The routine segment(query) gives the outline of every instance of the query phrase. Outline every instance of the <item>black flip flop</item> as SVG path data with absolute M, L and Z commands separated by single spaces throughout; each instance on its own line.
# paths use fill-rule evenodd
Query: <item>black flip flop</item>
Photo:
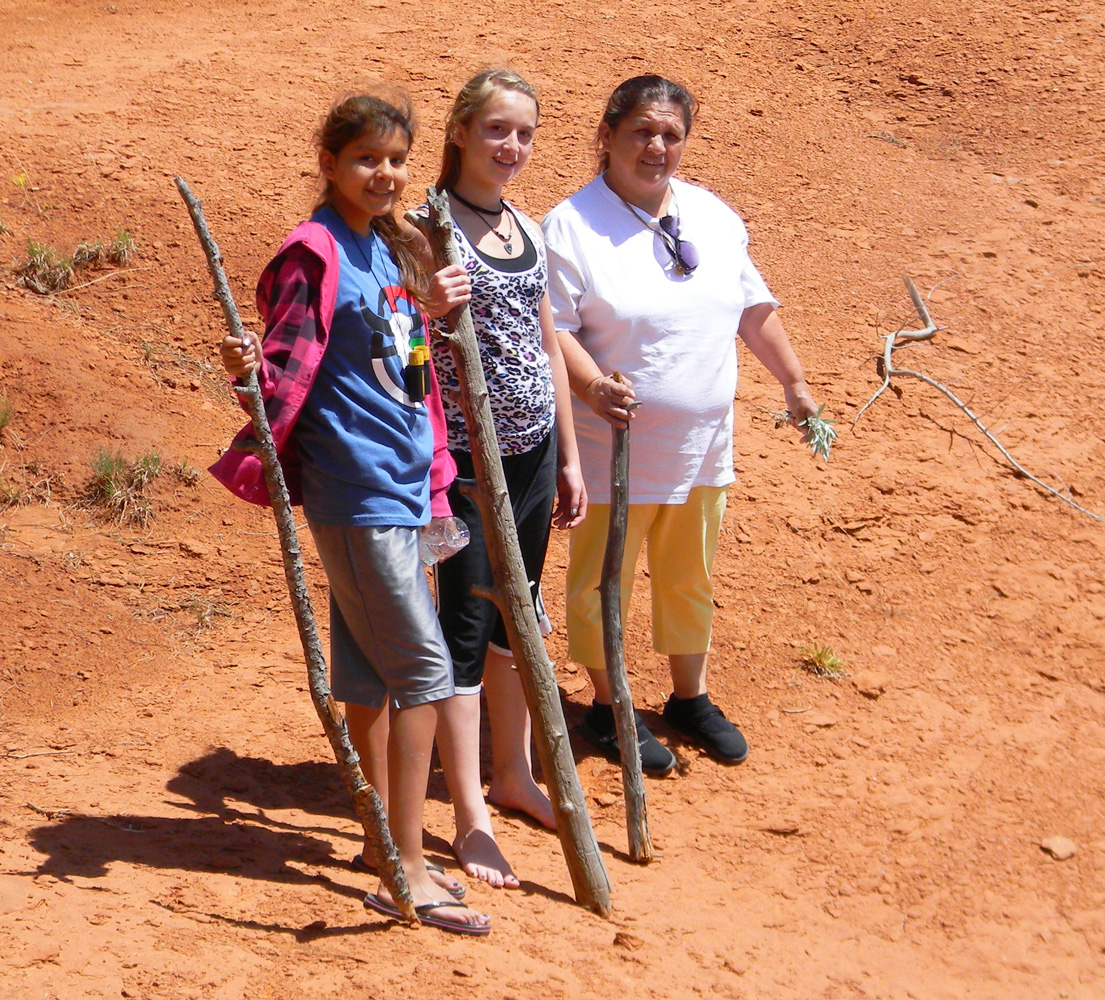
M 470 936 L 487 936 L 491 931 L 490 923 L 480 925 L 459 923 L 438 918 L 431 915 L 434 910 L 445 907 L 462 907 L 468 909 L 467 904 L 447 901 L 436 901 L 414 907 L 422 923 L 445 931 Z M 367 908 L 395 919 L 403 919 L 400 911 L 395 907 L 383 902 L 374 894 L 367 894 L 362 904 Z

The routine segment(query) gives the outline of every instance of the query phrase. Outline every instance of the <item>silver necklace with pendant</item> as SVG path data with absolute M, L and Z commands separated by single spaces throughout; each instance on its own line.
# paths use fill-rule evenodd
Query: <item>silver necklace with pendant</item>
M 490 230 L 503 244 L 505 252 L 509 255 L 513 255 L 513 238 L 514 234 L 512 213 L 501 199 L 498 212 L 489 211 L 478 206 L 461 196 L 454 190 L 450 189 L 449 193 L 464 205 L 483 219 L 487 224 Z M 507 218 L 509 229 L 505 235 L 498 230 L 491 220 L 498 216 L 501 224 L 501 220 L 504 214 Z

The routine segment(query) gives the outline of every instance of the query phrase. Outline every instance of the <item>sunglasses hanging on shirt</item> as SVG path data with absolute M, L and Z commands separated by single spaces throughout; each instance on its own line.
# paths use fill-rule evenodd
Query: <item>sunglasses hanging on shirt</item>
M 680 239 L 679 234 L 680 225 L 678 217 L 669 214 L 659 218 L 659 225 L 665 237 L 664 243 L 676 267 L 685 274 L 691 274 L 698 266 L 700 261 L 697 249 L 691 241 Z
M 619 196 L 619 198 L 629 211 L 647 228 L 659 236 L 672 261 L 676 273 L 685 276 L 690 276 L 699 265 L 700 259 L 697 248 L 688 240 L 679 237 L 680 225 L 678 216 L 671 214 L 659 218 L 659 228 L 652 224 L 651 219 L 646 219 L 636 208 Z

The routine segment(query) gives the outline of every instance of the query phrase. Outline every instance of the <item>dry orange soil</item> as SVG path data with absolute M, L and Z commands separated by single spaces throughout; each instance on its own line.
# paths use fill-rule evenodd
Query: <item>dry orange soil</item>
M 1098 1000 L 1105 992 L 1105 526 L 1019 477 L 949 401 L 916 380 L 900 380 L 852 425 L 879 383 L 875 360 L 887 332 L 915 322 L 899 275 L 913 275 L 943 332 L 895 357 L 952 387 L 1028 469 L 1095 513 L 1105 512 L 1103 346 L 1105 195 L 1102 5 L 1088 2 L 714 2 L 386 3 L 25 0 L 0 4 L 0 391 L 9 419 L 0 436 L 0 720 L 0 996 L 6 998 L 401 998 L 660 997 Z M 367 879 L 348 870 L 358 831 L 310 704 L 269 514 L 236 503 L 206 476 L 191 485 L 164 474 L 155 483 L 149 527 L 112 523 L 76 506 L 98 448 L 205 469 L 242 420 L 214 366 L 222 319 L 173 177 L 182 173 L 201 197 L 247 317 L 258 271 L 312 199 L 311 128 L 338 92 L 371 81 L 398 81 L 410 90 L 425 124 L 413 159 L 413 198 L 431 181 L 447 102 L 473 70 L 508 63 L 533 80 L 543 96 L 539 148 L 512 196 L 537 217 L 591 176 L 590 139 L 606 94 L 623 77 L 654 70 L 686 81 L 704 105 L 682 175 L 712 187 L 742 213 L 795 345 L 842 435 L 826 465 L 771 422 L 781 400 L 769 376 L 748 361 L 736 403 L 740 481 L 731 492 L 718 571 L 714 693 L 751 739 L 749 762 L 726 770 L 679 743 L 658 719 L 666 678 L 636 612 L 626 638 L 640 708 L 681 757 L 677 775 L 647 783 L 656 865 L 628 863 L 618 770 L 577 746 L 581 778 L 614 887 L 615 915 L 606 921 L 576 908 L 556 838 L 511 816 L 495 816 L 502 843 L 523 880 L 523 892 L 468 891 L 495 924 L 486 942 L 405 929 L 362 910 Z M 87 286 L 44 298 L 20 286 L 11 271 L 34 240 L 69 255 L 80 240 L 111 237 L 126 226 L 139 249 L 126 271 L 81 272 Z M 447 863 L 452 814 L 437 773 L 427 814 L 427 849 Z M 572 726 L 589 697 L 579 672 L 566 662 L 562 628 L 549 641 Z M 800 645 L 830 644 L 852 675 L 836 683 L 799 669 Z M 550 555 L 550 605 L 557 610 L 566 551 L 561 537 Z M 1040 846 L 1065 837 L 1075 852 L 1062 860 Z M 316 607 L 326 607 L 313 557 Z

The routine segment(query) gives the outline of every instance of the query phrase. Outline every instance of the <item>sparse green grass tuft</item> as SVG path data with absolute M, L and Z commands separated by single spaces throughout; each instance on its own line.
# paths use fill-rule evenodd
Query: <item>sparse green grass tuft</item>
M 15 273 L 24 286 L 37 293 L 45 295 L 62 291 L 71 285 L 76 271 L 84 269 L 98 269 L 112 266 L 122 268 L 127 266 L 137 253 L 137 244 L 129 231 L 125 228 L 119 230 L 109 243 L 102 240 L 83 241 L 77 245 L 70 259 L 63 258 L 54 248 L 32 240 L 28 242 L 27 260 L 15 267 Z
M 220 592 L 194 592 L 168 603 L 155 595 L 151 606 L 134 614 L 159 622 L 169 621 L 181 627 L 181 634 L 194 636 L 213 629 L 220 623 L 219 619 L 229 620 L 234 618 L 233 603 L 223 598 Z
M 14 411 L 5 396 L 0 396 L 0 435 L 11 421 Z
M 75 270 L 89 267 L 96 268 L 103 266 L 108 260 L 107 252 L 101 239 L 90 242 L 80 242 L 74 250 L 71 263 Z
M 152 450 L 130 463 L 119 453 L 112 453 L 100 448 L 92 464 L 92 476 L 86 489 L 84 500 L 86 505 L 99 508 L 108 512 L 120 522 L 147 525 L 152 517 L 152 505 L 146 489 L 162 471 L 162 460 L 157 450 Z
M 883 130 L 874 134 L 869 134 L 864 138 L 871 138 L 880 140 L 888 143 L 896 147 L 904 148 L 908 145 L 905 141 L 898 138 L 888 131 Z
M 205 388 L 215 399 L 226 401 L 225 380 L 221 378 L 213 379 L 214 370 L 207 358 L 195 359 L 173 346 L 167 344 L 147 341 L 142 343 L 142 359 L 152 374 L 163 387 L 172 389 L 185 387 L 192 389 Z
M 22 263 L 17 265 L 14 270 L 17 277 L 25 287 L 39 294 L 45 295 L 63 290 L 71 284 L 73 276 L 73 266 L 69 261 L 59 255 L 55 249 L 45 244 L 30 239 L 27 248 L 27 259 Z
M 202 471 L 193 466 L 186 459 L 170 467 L 169 472 L 184 485 L 193 486 L 202 478 Z
M 143 487 L 154 480 L 162 472 L 162 460 L 159 453 L 155 450 L 151 450 L 136 460 L 133 464 L 134 481 Z
M 125 228 L 121 228 L 106 249 L 107 261 L 115 266 L 126 267 L 137 253 L 137 245 L 131 233 Z
M 234 616 L 229 605 L 222 601 L 212 599 L 194 593 L 190 598 L 181 604 L 181 610 L 195 617 L 197 631 L 205 631 L 214 627 L 217 618 L 230 618 Z
M 829 679 L 838 680 L 848 675 L 848 671 L 844 667 L 844 660 L 833 651 L 832 646 L 811 642 L 800 647 L 801 661 L 802 667 L 815 675 Z

